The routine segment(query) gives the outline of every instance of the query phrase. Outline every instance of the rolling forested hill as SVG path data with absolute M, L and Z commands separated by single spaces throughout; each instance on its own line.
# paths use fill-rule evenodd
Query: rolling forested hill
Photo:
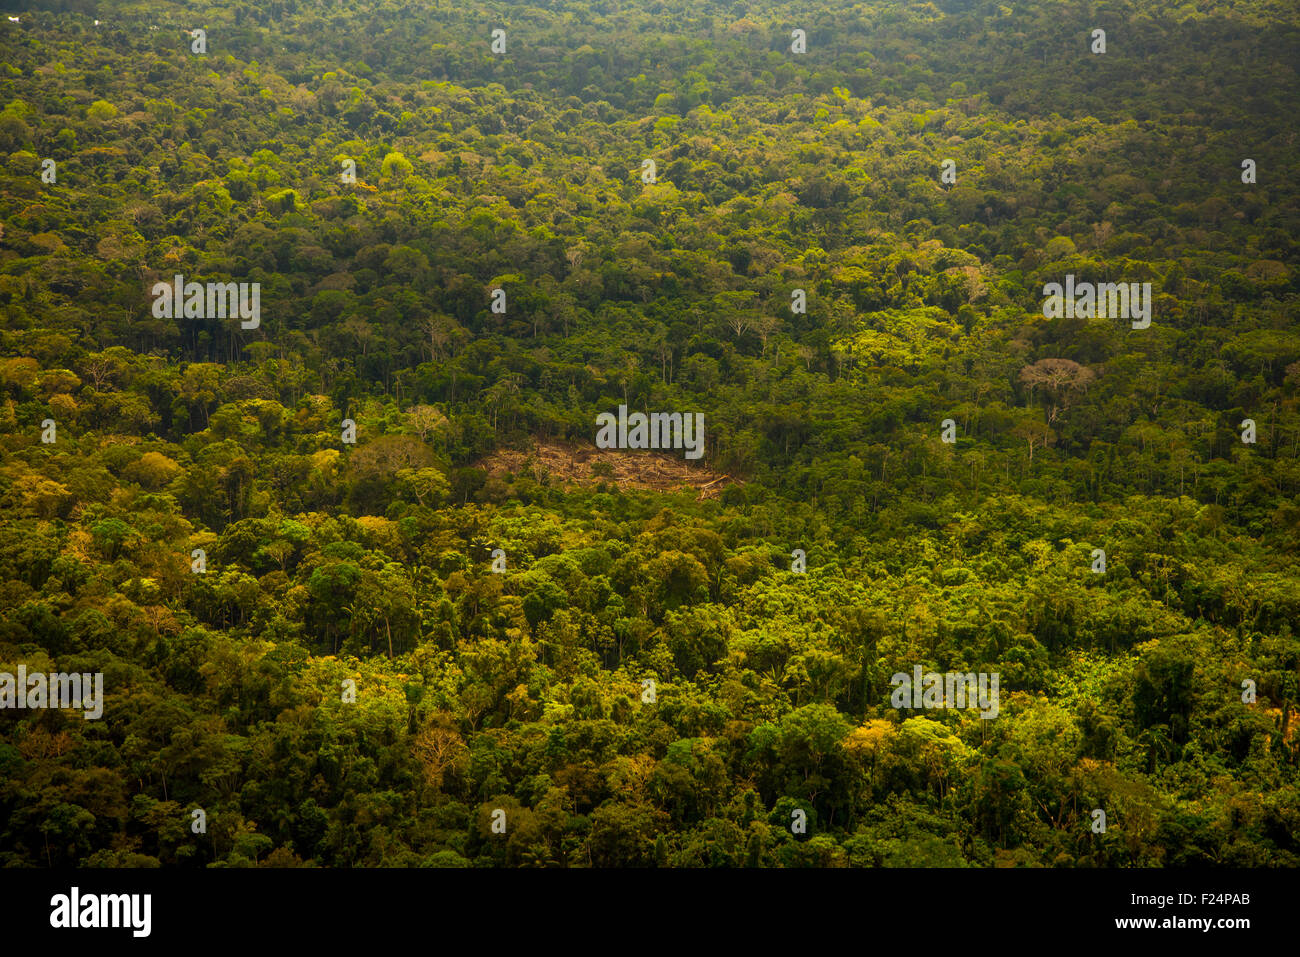
M 0 715 L 0 866 L 895 866 L 1300 866 L 1300 268 L 1297 127 L 1300 12 L 1290 0 L 774 3 L 693 1 L 84 3 L 25 5 L 0 24 L 0 672 L 102 673 L 103 714 L 9 706 Z M 597 417 L 620 410 L 704 417 L 701 453 L 599 449 Z M 896 706 L 894 676 L 920 671 L 998 676 L 997 710 Z M 1069 283 L 1149 283 L 1149 323 L 1049 309 L 1046 286 Z M 237 284 L 224 316 L 185 284 Z

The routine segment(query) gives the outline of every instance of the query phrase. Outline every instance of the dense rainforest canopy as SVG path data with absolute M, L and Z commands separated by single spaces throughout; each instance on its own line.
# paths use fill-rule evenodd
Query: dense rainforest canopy
M 0 866 L 967 866 L 1300 865 L 1300 405 L 1300 193 L 1296 155 L 1300 13 L 1290 0 L 967 0 L 768 3 L 755 0 L 111 2 L 38 3 L 0 24 L 0 670 L 104 674 L 103 718 L 57 709 L 0 712 Z M 596 415 L 618 409 L 704 414 L 705 454 L 594 451 Z M 999 675 L 999 712 L 893 706 L 890 677 L 914 669 Z M 1151 321 L 1043 315 L 1044 285 L 1077 281 L 1151 284 Z M 258 321 L 159 314 L 153 287 L 181 275 L 185 282 L 259 284 Z M 638 460 L 681 482 L 636 483 Z

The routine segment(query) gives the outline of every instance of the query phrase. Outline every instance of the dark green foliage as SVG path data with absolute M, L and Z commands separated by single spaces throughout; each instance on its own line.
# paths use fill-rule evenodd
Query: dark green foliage
M 99 3 L 99 27 L 73 3 L 46 3 L 0 34 L 0 668 L 104 673 L 104 719 L 50 710 L 0 712 L 0 866 L 1299 866 L 1300 334 L 1294 146 L 1296 11 L 1285 2 L 1064 4 L 904 3 L 763 5 L 684 0 L 496 6 L 300 0 L 253 5 Z M 708 455 L 672 473 L 711 492 L 672 491 L 611 456 L 575 477 L 556 464 L 593 443 L 595 415 L 618 407 L 704 412 Z M 1153 324 L 1042 317 L 1042 287 L 1065 277 L 1153 283 Z M 180 273 L 193 280 L 261 283 L 261 322 L 154 317 L 151 287 Z M 1000 674 L 1000 711 L 894 709 L 890 676 L 913 669 Z M 192 55 L 184 29 L 207 30 L 208 55 Z M 507 26 L 508 54 L 489 54 L 489 30 Z M 1109 32 L 1105 56 L 1087 52 L 1093 27 Z M 788 52 L 792 27 L 807 30 L 809 53 Z M 1258 162 L 1258 184 L 1240 182 L 1242 159 Z

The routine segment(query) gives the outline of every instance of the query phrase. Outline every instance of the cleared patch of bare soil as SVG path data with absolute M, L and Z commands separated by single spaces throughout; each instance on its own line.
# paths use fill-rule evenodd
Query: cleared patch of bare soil
M 500 449 L 487 456 L 478 463 L 479 467 L 492 474 L 511 473 L 520 474 L 531 470 L 535 476 L 547 476 L 550 481 L 566 485 L 593 486 L 605 482 L 626 488 L 668 491 L 685 487 L 693 489 L 701 500 L 716 497 L 727 485 L 744 483 L 739 480 L 685 460 L 678 454 L 644 451 L 601 450 L 592 445 L 577 445 L 543 440 L 531 450 Z

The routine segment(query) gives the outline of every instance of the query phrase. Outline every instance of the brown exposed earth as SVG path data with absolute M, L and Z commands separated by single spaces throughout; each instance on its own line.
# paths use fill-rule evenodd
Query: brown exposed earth
M 566 485 L 594 486 L 604 482 L 627 488 L 667 491 L 687 487 L 695 490 L 700 500 L 715 498 L 727 485 L 744 483 L 739 480 L 665 452 L 602 450 L 590 445 L 575 445 L 543 440 L 531 450 L 504 449 L 493 452 L 478 463 L 479 467 L 492 474 L 533 472 L 539 478 L 544 475 L 551 481 Z M 597 463 L 607 463 L 610 471 L 596 471 Z

